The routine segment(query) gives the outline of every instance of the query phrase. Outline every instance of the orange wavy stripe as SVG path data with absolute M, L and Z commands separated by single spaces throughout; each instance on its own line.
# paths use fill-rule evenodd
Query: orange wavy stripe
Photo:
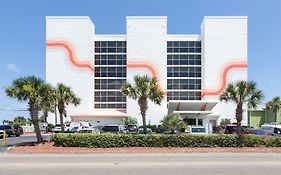
M 128 62 L 127 64 L 127 68 L 137 68 L 135 69 L 143 68 L 148 70 L 152 76 L 153 77 L 157 79 L 158 81 L 159 79 L 159 77 L 157 71 L 156 72 L 157 68 L 156 67 L 148 63 L 142 62 Z M 163 92 L 166 96 L 167 92 L 166 88 L 164 88 L 159 85 L 158 85 L 162 92 Z
M 91 63 L 87 62 L 85 63 L 84 61 L 83 63 L 78 61 L 76 57 L 75 50 L 71 44 L 65 41 L 47 40 L 46 43 L 46 47 L 60 47 L 64 48 L 67 52 L 69 61 L 74 67 L 80 68 L 84 68 L 88 69 L 92 72 L 94 72 L 94 67 Z M 159 79 L 158 75 L 156 71 L 157 69 L 153 66 L 147 63 L 136 63 L 130 62 L 127 64 L 127 68 L 143 68 L 148 70 L 154 78 L 155 77 L 158 81 Z M 160 87 L 161 90 L 166 94 L 167 92 L 165 88 Z
M 228 65 L 223 69 L 221 80 L 222 83 L 221 84 L 216 90 L 202 90 L 201 98 L 202 97 L 207 96 L 211 96 L 220 95 L 225 89 L 227 85 L 227 76 L 230 71 L 234 69 L 244 69 L 248 67 L 247 63 L 232 63 Z
M 46 41 L 46 47 L 60 47 L 64 48 L 67 52 L 69 60 L 70 63 L 74 66 L 78 68 L 83 68 L 88 69 L 92 72 L 94 72 L 94 68 L 92 64 L 88 62 L 79 62 L 76 57 L 75 51 L 71 44 L 67 42 L 63 41 Z
M 46 47 L 60 47 L 64 48 L 67 52 L 69 61 L 74 67 L 80 68 L 84 68 L 89 70 L 94 73 L 94 67 L 91 63 L 87 62 L 79 62 L 76 57 L 75 51 L 72 45 L 69 43 L 65 41 L 53 41 L 47 40 L 46 45 Z M 243 69 L 248 67 L 247 63 L 233 63 L 228 65 L 223 69 L 221 84 L 220 87 L 216 90 L 202 90 L 201 97 L 208 96 L 212 96 L 222 94 L 227 85 L 227 73 L 233 69 Z M 146 69 L 150 72 L 152 76 L 159 80 L 159 77 L 156 70 L 157 70 L 153 65 L 146 63 L 138 63 L 130 62 L 127 64 L 127 68 L 142 68 Z M 165 93 L 163 94 L 167 94 L 167 92 L 166 88 L 164 88 L 160 87 L 160 89 Z

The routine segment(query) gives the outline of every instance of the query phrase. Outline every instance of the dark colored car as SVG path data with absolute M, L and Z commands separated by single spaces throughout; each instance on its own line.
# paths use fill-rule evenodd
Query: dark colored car
M 114 124 L 112 125 L 107 125 L 102 128 L 102 132 L 107 133 L 105 132 L 116 133 L 127 133 L 127 131 L 123 125 L 120 125 Z
M 143 128 L 139 128 L 137 134 L 144 134 L 144 132 Z M 149 128 L 147 128 L 147 134 L 152 134 L 152 130 Z
M 156 133 L 163 133 L 164 131 L 164 127 L 162 125 L 158 125 L 156 128 Z
M 250 134 L 262 136 L 268 136 L 272 134 L 270 134 L 264 130 L 260 129 L 257 129 L 251 128 L 249 129 L 248 130 L 249 135 Z
M 139 127 L 137 125 L 133 124 L 129 124 L 128 126 L 127 124 L 127 129 L 129 133 L 133 133 L 134 134 L 138 132 Z
M 20 132 L 13 127 L 14 126 L 6 125 L 1 125 L 0 128 L 0 130 L 5 130 L 7 135 L 8 135 L 8 137 L 12 136 L 12 135 L 17 137 L 20 136 Z
M 16 132 L 20 133 L 21 136 L 23 133 L 23 128 L 19 125 L 15 125 L 13 126 L 16 131 Z
M 240 126 L 240 130 L 238 132 L 238 126 L 236 125 L 229 125 L 227 126 L 226 126 L 224 134 L 248 134 L 248 130 L 247 132 L 246 127 L 242 126 Z

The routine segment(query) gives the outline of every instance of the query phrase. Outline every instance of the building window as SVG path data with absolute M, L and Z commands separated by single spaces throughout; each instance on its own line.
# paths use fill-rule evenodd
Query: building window
M 122 109 L 126 109 L 126 96 L 123 96 L 120 90 L 122 86 L 126 80 L 127 72 L 126 63 L 127 65 L 126 54 L 126 41 L 95 41 L 95 79 L 94 83 L 95 83 L 94 87 L 95 97 L 95 108 L 109 108 Z
M 167 52 L 170 53 L 201 53 L 201 42 L 199 41 L 168 41 L 167 44 Z
M 168 41 L 167 44 L 167 88 L 168 92 L 167 96 L 167 100 L 201 100 L 201 63 L 202 65 L 201 58 L 201 41 Z

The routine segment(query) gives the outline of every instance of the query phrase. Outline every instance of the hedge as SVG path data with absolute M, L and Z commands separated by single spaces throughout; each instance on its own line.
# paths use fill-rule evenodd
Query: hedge
M 78 147 L 101 148 L 124 147 L 256 147 L 260 146 L 275 147 L 281 147 L 281 137 L 268 137 L 249 135 L 215 135 L 217 134 L 209 135 L 175 134 L 167 135 L 169 134 L 155 134 L 151 135 L 129 134 L 90 134 L 88 133 L 84 134 L 80 133 L 72 134 L 60 133 L 52 136 L 52 141 L 54 142 L 54 146 L 69 147 Z

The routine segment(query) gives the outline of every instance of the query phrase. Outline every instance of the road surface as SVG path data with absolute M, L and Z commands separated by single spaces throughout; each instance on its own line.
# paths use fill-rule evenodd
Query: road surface
M 37 175 L 37 174 L 44 175 L 54 174 L 81 175 L 85 174 L 104 175 L 108 175 L 112 174 L 117 175 L 182 175 L 202 175 L 200 174 L 209 175 L 264 175 L 276 175 L 281 173 L 281 154 L 263 153 L 255 154 L 257 153 L 219 153 L 213 154 L 209 153 L 197 154 L 106 154 L 76 155 L 14 155 L 5 153 L 0 155 L 0 175 L 16 175 L 20 174 Z
M 30 134 L 26 135 L 22 135 L 18 137 L 12 136 L 7 138 L 7 143 L 4 147 L 3 144 L 3 139 L 0 139 L 0 153 L 6 151 L 8 147 L 13 146 L 20 143 L 29 142 L 36 142 L 37 140 L 37 139 L 35 134 Z M 46 139 L 50 137 L 49 135 L 42 134 L 43 138 Z

